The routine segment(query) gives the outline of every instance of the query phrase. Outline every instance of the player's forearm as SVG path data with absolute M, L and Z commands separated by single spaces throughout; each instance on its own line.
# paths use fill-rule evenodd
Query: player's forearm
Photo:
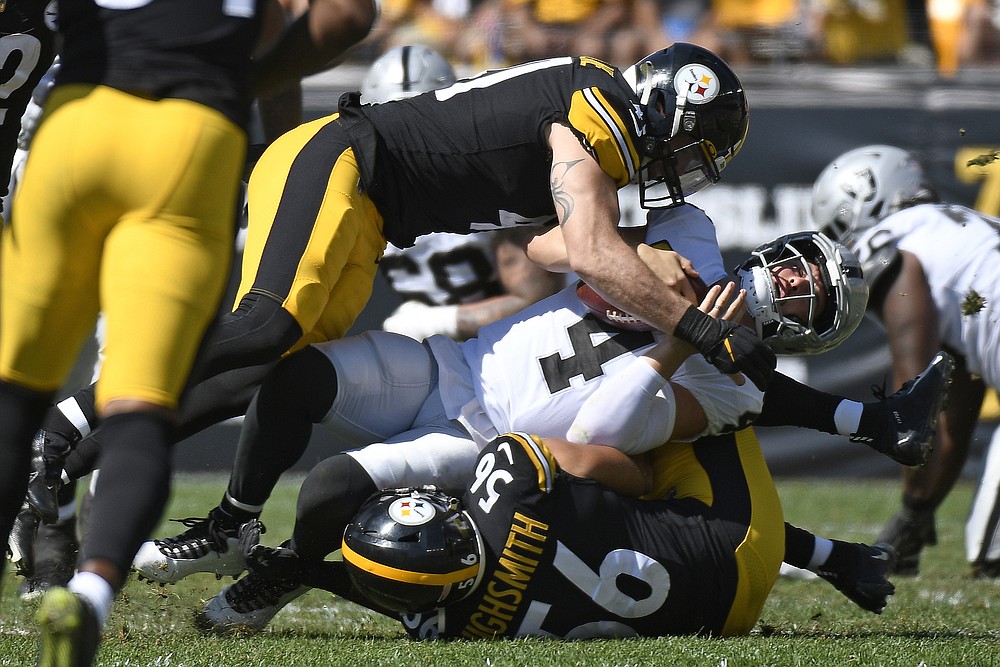
M 459 306 L 457 312 L 457 330 L 458 338 L 464 340 L 476 336 L 480 327 L 520 311 L 532 302 L 514 295 L 501 295 L 476 302 Z
M 652 471 L 648 462 L 642 457 L 630 457 L 613 448 L 597 444 L 582 445 L 555 438 L 545 438 L 544 442 L 560 466 L 564 471 L 577 477 L 592 479 L 623 495 L 637 497 L 649 491 L 652 486 Z
M 375 6 L 373 0 L 313 0 L 308 11 L 296 18 L 280 38 L 255 60 L 256 71 L 255 90 L 258 95 L 272 93 L 303 77 L 327 69 L 334 59 L 359 42 L 368 34 L 376 18 Z
M 571 247 L 570 254 L 571 266 L 580 277 L 611 303 L 648 323 L 660 331 L 672 333 L 686 310 L 693 305 L 688 300 L 664 284 L 640 258 L 637 254 L 615 235 L 599 246 L 592 246 L 581 253 Z

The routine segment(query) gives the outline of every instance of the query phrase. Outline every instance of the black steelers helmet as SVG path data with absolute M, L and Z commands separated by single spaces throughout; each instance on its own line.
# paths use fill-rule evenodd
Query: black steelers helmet
M 474 590 L 482 576 L 482 543 L 478 531 L 458 500 L 432 486 L 380 491 L 368 499 L 345 530 L 342 548 L 344 562 L 352 582 L 362 593 L 384 608 L 402 613 L 427 611 L 462 599 Z
M 742 147 L 748 128 L 748 105 L 742 85 L 735 73 L 721 58 L 703 47 L 680 42 L 645 57 L 622 73 L 638 95 L 645 124 L 645 135 L 639 141 L 644 166 L 640 171 L 640 205 L 645 208 L 662 208 L 682 204 L 686 197 L 719 180 L 723 169 Z

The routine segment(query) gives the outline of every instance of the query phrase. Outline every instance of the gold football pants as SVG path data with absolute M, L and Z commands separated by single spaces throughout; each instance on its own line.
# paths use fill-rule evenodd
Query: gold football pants
M 113 399 L 134 399 L 174 408 L 205 329 L 216 313 L 231 263 L 236 205 L 246 149 L 246 133 L 223 115 L 201 104 L 179 99 L 150 100 L 103 86 L 66 85 L 52 91 L 43 122 L 34 140 L 21 185 L 15 196 L 11 225 L 3 231 L 0 309 L 0 378 L 39 391 L 55 391 L 67 376 L 84 341 L 92 332 L 99 310 L 106 314 L 106 354 L 97 390 L 98 407 Z
M 744 634 L 752 629 L 775 582 L 784 556 L 784 519 L 779 497 L 753 429 L 747 428 L 735 433 L 700 439 L 692 443 L 668 443 L 653 451 L 655 489 L 646 497 L 694 498 L 711 507 L 713 512 L 746 531 L 736 538 L 735 559 L 738 575 L 737 590 L 721 635 L 726 636 Z
M 359 190 L 359 171 L 354 154 L 334 115 L 303 124 L 280 137 L 267 148 L 255 166 L 249 181 L 247 238 L 242 264 L 242 275 L 235 305 L 250 291 L 275 300 L 294 317 L 304 334 L 290 352 L 309 344 L 337 339 L 345 335 L 365 306 L 371 294 L 379 262 L 387 244 L 382 232 L 382 218 L 370 198 Z

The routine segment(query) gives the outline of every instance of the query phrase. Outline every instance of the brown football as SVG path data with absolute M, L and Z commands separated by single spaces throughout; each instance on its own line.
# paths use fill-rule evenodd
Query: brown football
M 577 296 L 586 307 L 598 318 L 617 328 L 634 331 L 648 331 L 653 328 L 649 324 L 625 311 L 614 306 L 600 295 L 591 287 L 586 282 L 580 281 L 577 287 Z M 707 286 L 701 278 L 688 278 L 699 302 L 703 299 L 708 290 Z
M 647 323 L 612 305 L 585 282 L 581 281 L 577 287 L 577 296 L 581 301 L 596 317 L 617 328 L 634 331 L 648 331 L 653 328 Z

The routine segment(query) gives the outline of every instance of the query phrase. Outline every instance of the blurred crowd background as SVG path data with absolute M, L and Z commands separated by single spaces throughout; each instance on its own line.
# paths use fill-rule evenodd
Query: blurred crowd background
M 959 68 L 991 65 L 1000 60 L 1000 3 L 995 0 L 381 0 L 381 17 L 374 31 L 353 57 L 368 61 L 395 45 L 419 43 L 432 47 L 454 63 L 475 70 L 508 65 L 544 57 L 569 54 L 587 54 L 623 67 L 673 41 L 687 41 L 710 48 L 735 66 L 756 64 L 821 63 L 843 66 L 873 63 L 906 65 L 934 69 L 942 76 L 952 76 Z M 293 13 L 306 0 L 289 0 Z

